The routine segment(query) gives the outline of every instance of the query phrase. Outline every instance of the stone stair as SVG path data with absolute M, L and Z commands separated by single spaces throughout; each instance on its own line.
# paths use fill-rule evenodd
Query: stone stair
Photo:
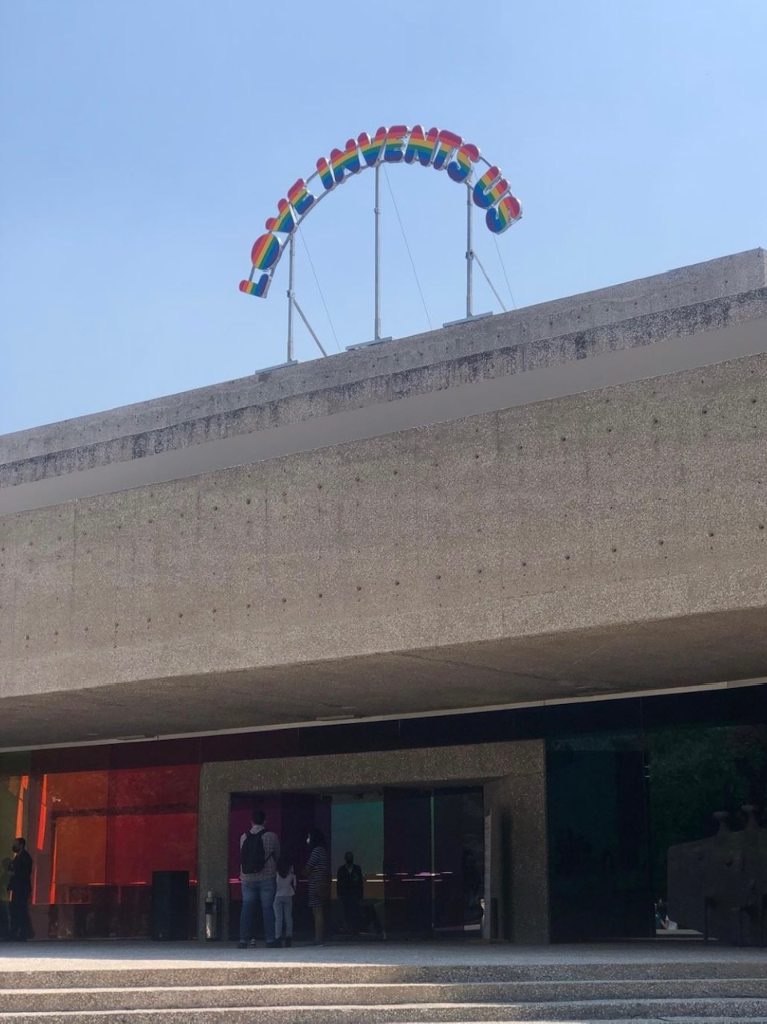
M 767 1022 L 767 961 L 742 963 L 707 961 L 648 963 L 493 964 L 466 966 L 433 965 L 280 963 L 196 968 L 98 969 L 60 971 L 4 970 L 0 973 L 0 1022 L 15 1024 L 270 1024 L 375 1024 L 379 1022 L 486 1022 L 502 1021 L 561 1022 L 673 1021 L 677 1024 L 729 1024 L 736 1021 Z

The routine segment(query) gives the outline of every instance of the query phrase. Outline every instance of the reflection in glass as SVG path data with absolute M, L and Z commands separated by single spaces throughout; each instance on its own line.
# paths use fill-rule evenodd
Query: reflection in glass
M 553 941 L 578 941 L 650 936 L 653 928 L 652 906 L 649 900 L 648 827 L 645 793 L 645 758 L 637 736 L 626 734 L 605 734 L 564 738 L 549 744 L 547 767 L 550 878 L 551 932 Z
M 308 939 L 311 933 L 311 919 L 306 906 L 306 884 L 300 877 L 307 854 L 305 840 L 308 829 L 318 824 L 328 838 L 332 878 L 330 921 L 334 934 L 408 938 L 475 935 L 480 934 L 484 904 L 484 824 L 482 787 L 436 788 L 392 787 L 380 790 L 327 793 L 235 794 L 231 801 L 229 841 L 230 937 L 235 937 L 240 910 L 239 875 L 239 838 L 248 826 L 253 808 L 261 808 L 267 815 L 267 826 L 278 834 L 300 876 L 294 908 L 294 935 Z M 336 875 L 348 851 L 363 873 L 362 897 L 353 922 L 338 896 Z
M 762 944 L 767 938 L 767 828 L 762 827 L 767 801 L 767 728 L 762 724 L 705 726 L 699 724 L 562 737 L 548 742 L 548 810 L 552 936 L 555 942 L 655 936 L 663 939 L 706 937 L 730 944 Z
M 740 725 L 690 729 L 658 730 L 647 737 L 651 769 L 649 786 L 652 829 L 653 890 L 658 906 L 657 932 L 672 931 L 680 935 L 701 935 L 731 944 L 762 944 L 767 923 L 767 829 L 759 828 L 767 797 L 767 729 L 763 726 Z

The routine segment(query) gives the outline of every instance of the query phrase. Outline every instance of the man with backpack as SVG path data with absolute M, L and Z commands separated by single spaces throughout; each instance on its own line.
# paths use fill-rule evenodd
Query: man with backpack
M 255 810 L 252 816 L 252 826 L 240 839 L 242 906 L 240 920 L 240 938 L 238 949 L 256 945 L 254 934 L 254 920 L 257 900 L 261 904 L 267 948 L 278 948 L 281 944 L 275 938 L 274 902 L 276 887 L 276 864 L 280 854 L 280 844 L 276 835 L 265 828 L 266 814 L 261 810 Z

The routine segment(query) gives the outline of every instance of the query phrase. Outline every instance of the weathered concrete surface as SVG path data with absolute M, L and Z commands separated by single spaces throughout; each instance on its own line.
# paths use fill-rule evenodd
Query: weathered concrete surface
M 294 367 L 257 372 L 253 376 L 6 435 L 0 438 L 0 465 L 156 430 L 178 424 L 277 401 L 296 395 L 314 394 L 336 384 L 350 384 L 489 351 L 509 345 L 517 346 L 561 337 L 655 313 L 665 313 L 707 300 L 719 299 L 767 287 L 767 250 L 755 249 L 575 296 L 566 297 L 471 323 L 457 325 L 323 359 L 306 362 Z
M 68 500 L 180 478 L 521 405 L 763 352 L 767 347 L 763 323 L 767 301 L 764 251 L 755 251 L 671 273 L 682 278 L 674 290 L 656 278 L 447 329 L 416 338 L 315 362 L 315 372 L 301 375 L 299 366 L 150 403 L 158 426 L 139 430 L 142 406 L 16 434 L 0 440 L 0 514 L 54 505 Z M 740 283 L 759 283 L 759 287 L 735 294 L 728 291 Z M 529 327 L 549 322 L 540 336 L 528 338 Z M 551 338 L 552 324 L 574 328 Z M 123 434 L 102 438 L 122 426 Z M 673 304 L 659 309 L 660 298 Z M 625 319 L 615 321 L 621 308 Z
M 0 962 L 0 989 L 10 991 L 27 988 L 54 989 L 120 986 L 256 983 L 274 984 L 285 980 L 295 968 L 305 969 L 307 983 L 346 978 L 358 983 L 368 981 L 418 981 L 432 976 L 442 981 L 501 980 L 696 979 L 766 978 L 767 966 L 762 949 L 722 947 L 712 943 L 658 942 L 526 946 L 475 942 L 447 943 L 443 940 L 415 942 L 335 943 L 322 947 L 307 946 L 284 949 L 239 951 L 229 943 L 159 942 L 114 939 L 102 942 L 96 940 L 5 944 Z
M 757 354 L 689 370 L 428 424 L 201 474 L 0 517 L 0 746 L 278 724 L 320 718 L 468 707 L 766 676 L 767 668 L 767 355 Z M 618 336 L 636 352 L 654 350 L 658 367 L 679 338 L 692 350 L 718 331 L 748 330 L 767 349 L 767 293 L 757 290 L 679 307 L 707 278 L 692 268 L 643 297 L 646 316 L 582 335 L 608 358 Z M 487 320 L 454 329 L 479 347 L 439 385 L 440 373 L 410 401 L 429 404 L 433 394 L 513 379 L 513 352 L 478 355 Z M 34 471 L 34 459 L 7 465 L 4 493 L 14 493 Z M 732 258 L 753 286 L 764 273 L 764 253 Z M 606 318 L 624 315 L 640 283 L 620 287 L 621 301 L 603 299 Z M 549 350 L 567 368 L 585 364 L 572 337 Z M 161 403 L 151 403 L 144 425 L 160 431 Z M 321 363 L 277 373 L 329 373 Z M 52 429 L 38 440 L 55 461 Z M 724 289 L 720 262 L 710 290 Z

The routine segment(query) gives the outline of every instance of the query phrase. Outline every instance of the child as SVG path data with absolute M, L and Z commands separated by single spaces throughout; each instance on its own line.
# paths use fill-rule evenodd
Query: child
M 293 899 L 296 889 L 296 878 L 293 866 L 289 857 L 283 853 L 277 861 L 276 890 L 274 902 L 275 924 L 275 932 L 277 944 L 284 937 L 283 946 L 292 947 L 293 919 Z

